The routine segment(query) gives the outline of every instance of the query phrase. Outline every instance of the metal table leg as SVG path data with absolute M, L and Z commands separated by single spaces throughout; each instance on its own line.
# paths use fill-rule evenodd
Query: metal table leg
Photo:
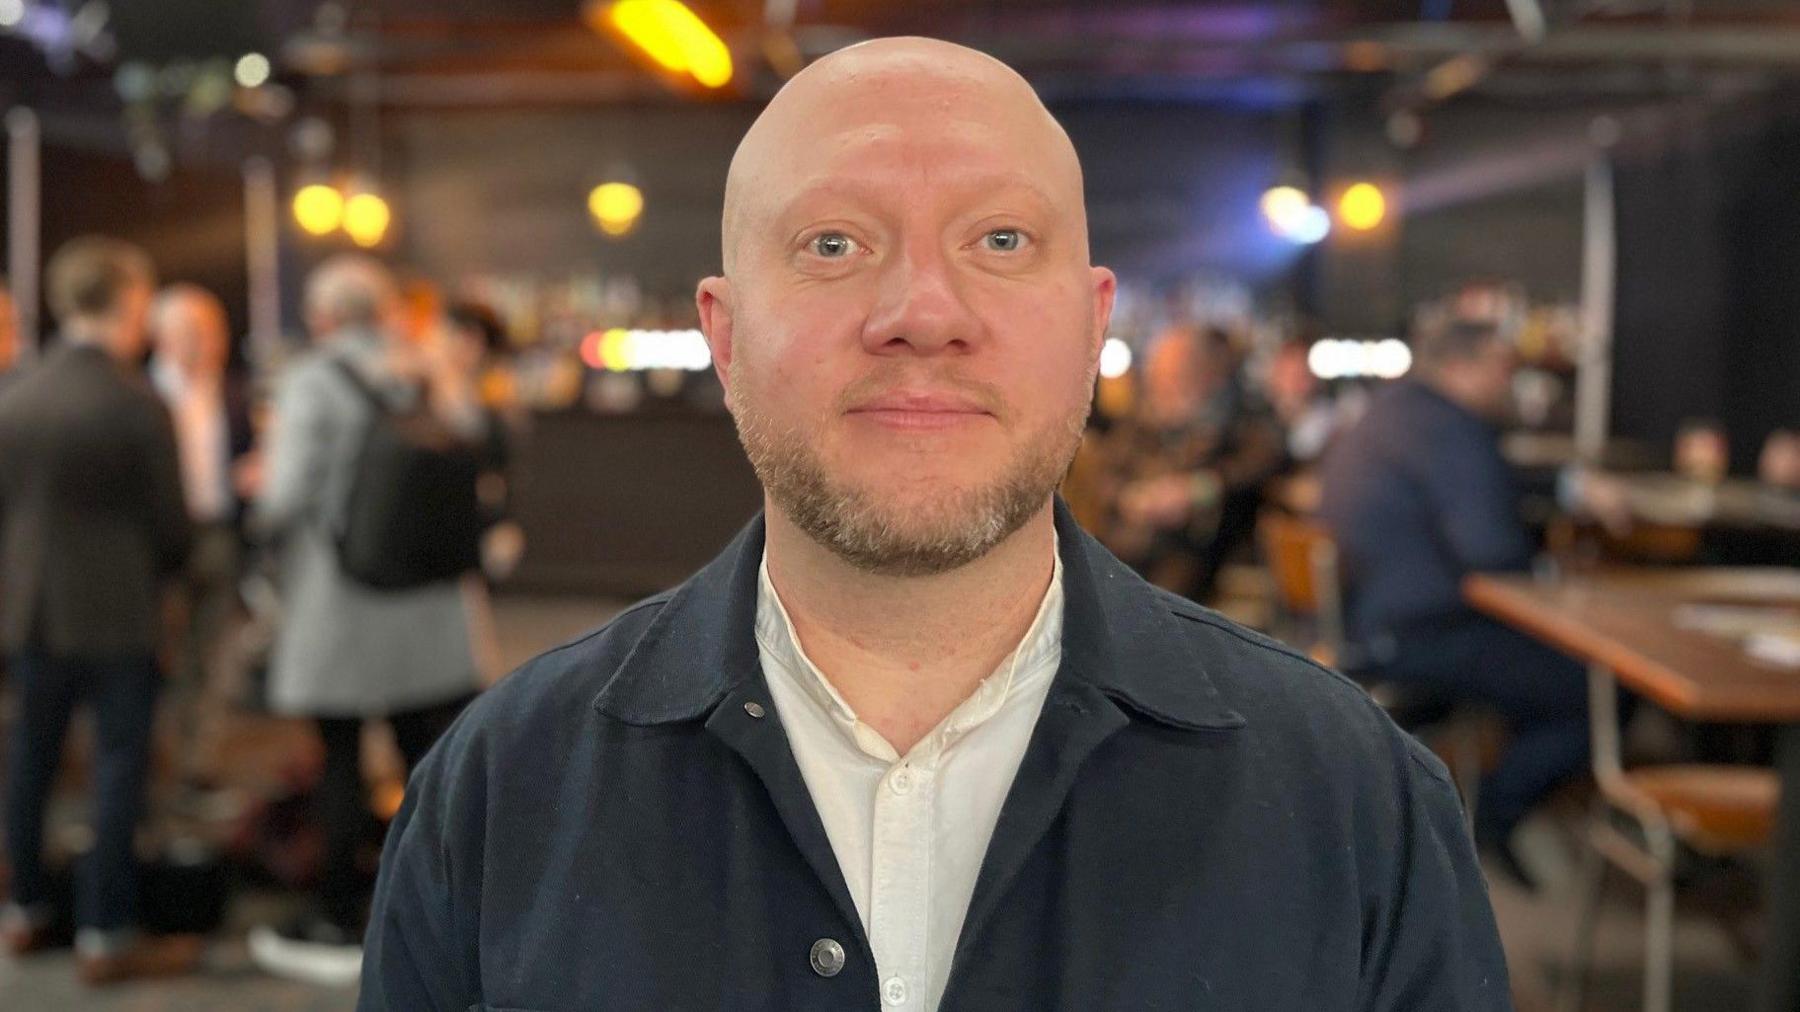
M 1763 959 L 1759 1007 L 1763 1012 L 1800 1012 L 1800 725 L 1788 725 L 1781 729 L 1777 759 L 1782 788 L 1775 843 L 1774 864 L 1767 900 L 1768 937 Z

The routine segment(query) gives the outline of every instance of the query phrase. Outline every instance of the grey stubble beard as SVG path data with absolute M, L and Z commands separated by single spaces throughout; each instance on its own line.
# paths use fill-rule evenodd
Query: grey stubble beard
M 1065 424 L 1049 426 L 1020 447 L 999 477 L 975 487 L 953 491 L 930 522 L 909 525 L 899 513 L 903 506 L 880 501 L 876 493 L 833 479 L 807 433 L 775 423 L 742 396 L 734 384 L 726 398 L 750 463 L 774 505 L 800 530 L 854 568 L 877 575 L 905 577 L 933 575 L 952 571 L 979 559 L 1016 532 L 1046 505 L 1067 472 L 1085 427 L 1087 407 L 1072 413 Z

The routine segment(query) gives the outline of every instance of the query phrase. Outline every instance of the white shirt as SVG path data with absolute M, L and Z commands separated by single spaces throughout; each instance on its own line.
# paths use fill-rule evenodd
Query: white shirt
M 1063 596 L 1060 557 L 1034 622 L 1015 651 L 904 758 L 873 728 L 862 722 L 834 686 L 807 657 L 769 577 L 766 553 L 761 567 L 756 631 L 760 659 L 776 708 L 874 952 L 883 1008 L 916 1012 L 936 1010 L 946 986 L 952 958 L 989 840 L 1061 659 Z
M 177 442 L 180 471 L 190 517 L 201 523 L 219 522 L 229 518 L 233 503 L 233 494 L 230 481 L 230 445 L 222 388 L 218 382 L 196 384 L 163 359 L 153 359 L 150 369 L 151 380 L 169 408 Z

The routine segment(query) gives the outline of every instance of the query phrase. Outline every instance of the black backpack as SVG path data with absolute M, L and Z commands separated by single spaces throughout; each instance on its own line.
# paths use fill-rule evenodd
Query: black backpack
M 374 589 L 399 590 L 450 580 L 479 567 L 481 539 L 485 525 L 476 490 L 482 462 L 480 448 L 450 432 L 422 403 L 413 411 L 398 412 L 347 361 L 339 360 L 336 366 L 373 410 L 358 450 L 336 541 L 341 568 L 353 579 Z

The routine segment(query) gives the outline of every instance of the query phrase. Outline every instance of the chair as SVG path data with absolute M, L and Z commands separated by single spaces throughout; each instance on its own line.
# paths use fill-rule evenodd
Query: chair
M 1465 818 L 1473 823 L 1482 771 L 1486 723 L 1471 710 L 1437 693 L 1382 679 L 1378 665 L 1352 655 L 1346 647 L 1337 550 L 1331 535 L 1318 524 L 1271 509 L 1258 515 L 1257 539 L 1272 578 L 1282 622 L 1277 631 L 1284 639 L 1301 646 L 1316 662 L 1338 668 L 1364 688 L 1400 727 L 1444 753 L 1464 802 Z
M 1660 765 L 1624 770 L 1621 760 L 1617 686 L 1610 670 L 1595 664 L 1589 674 L 1593 772 L 1600 791 L 1585 832 L 1589 848 L 1584 862 L 1572 981 L 1560 1006 L 1567 1012 L 1577 1012 L 1584 1003 L 1598 916 L 1609 865 L 1617 867 L 1643 884 L 1647 891 L 1644 1009 L 1648 1012 L 1670 1012 L 1672 996 L 1672 942 L 1674 915 L 1674 874 L 1678 843 L 1709 857 L 1736 857 L 1766 846 L 1773 836 L 1780 786 L 1776 772 L 1760 767 L 1693 764 Z M 1636 824 L 1639 840 L 1619 828 L 1616 815 Z

